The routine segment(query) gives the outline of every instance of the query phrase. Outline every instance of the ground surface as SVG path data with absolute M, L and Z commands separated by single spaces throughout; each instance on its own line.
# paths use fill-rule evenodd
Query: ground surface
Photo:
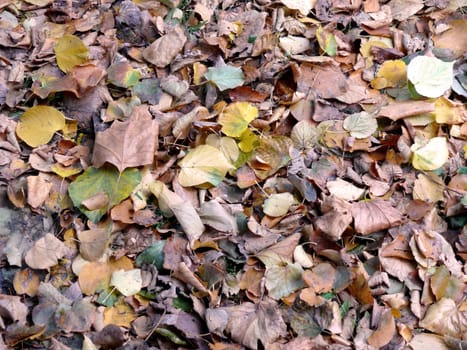
M 467 189 L 466 145 L 467 127 L 465 104 L 467 78 L 465 1 L 283 0 L 111 1 L 0 0 L 0 349 L 353 349 L 467 349 L 467 303 L 465 298 L 467 245 L 466 223 Z

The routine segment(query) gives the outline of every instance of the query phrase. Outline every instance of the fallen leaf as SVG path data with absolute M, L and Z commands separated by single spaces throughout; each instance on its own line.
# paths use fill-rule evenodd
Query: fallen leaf
M 295 291 L 303 287 L 304 285 L 302 277 L 303 270 L 300 264 L 296 263 L 291 263 L 284 260 L 275 265 L 268 266 L 265 273 L 265 285 L 269 296 L 277 300 L 288 296 Z
M 386 309 L 382 315 L 377 329 L 368 337 L 368 344 L 377 348 L 381 348 L 389 343 L 396 333 L 395 320 L 390 309 Z
M 47 233 L 46 235 L 35 242 L 33 247 L 28 251 L 25 257 L 25 261 L 28 266 L 34 269 L 48 269 L 53 266 L 57 264 L 59 259 L 63 258 L 67 253 L 68 249 L 63 242 L 50 233 Z
M 364 194 L 366 190 L 358 187 L 347 181 L 338 178 L 333 181 L 328 181 L 326 185 L 331 195 L 333 195 L 338 198 L 343 200 L 352 201 L 360 199 Z
M 432 39 L 436 48 L 444 48 L 455 51 L 456 58 L 461 57 L 464 53 L 467 46 L 467 40 L 465 34 L 467 30 L 467 24 L 465 20 L 461 19 L 456 19 L 452 18 L 454 19 L 448 21 L 449 28 L 441 33 L 433 36 Z
M 155 195 L 159 202 L 159 206 L 162 208 L 166 208 L 173 213 L 182 227 L 189 240 L 191 245 L 201 236 L 205 228 L 198 214 L 192 205 L 188 202 L 184 200 L 174 192 L 170 191 L 164 183 L 157 181 L 150 185 L 151 192 Z
M 313 149 L 319 141 L 319 130 L 314 126 L 307 120 L 303 120 L 295 124 L 291 132 L 291 138 L 294 147 L 298 150 L 304 150 Z
M 14 277 L 13 284 L 15 290 L 17 294 L 25 294 L 32 297 L 36 295 L 40 282 L 39 275 L 30 269 L 26 268 L 21 270 L 18 270 Z
M 263 212 L 267 215 L 275 217 L 279 217 L 285 215 L 289 210 L 292 205 L 297 203 L 297 202 L 292 194 L 288 192 L 283 192 L 285 193 L 272 194 L 264 201 L 263 206 Z
M 376 119 L 370 114 L 366 112 L 359 112 L 361 113 L 356 113 L 349 116 L 344 120 L 343 127 L 345 130 L 349 131 L 351 136 L 357 138 L 363 139 L 368 137 L 372 135 L 377 129 L 377 123 Z
M 220 113 L 218 121 L 222 126 L 222 132 L 228 136 L 233 137 L 240 137 L 247 129 L 249 123 L 258 117 L 258 109 L 253 105 L 247 102 L 236 102 L 231 104 L 230 104 Z
M 407 82 L 407 67 L 403 60 L 388 60 L 383 63 L 378 70 L 376 77 L 371 83 L 372 87 L 376 89 L 381 89 L 391 87 L 403 87 Z
M 104 324 L 109 325 L 113 324 L 119 326 L 127 328 L 131 328 L 131 324 L 137 317 L 136 312 L 127 304 L 123 302 L 119 302 L 113 307 L 106 308 L 104 312 Z
M 108 165 L 98 169 L 90 167 L 82 174 L 76 178 L 74 182 L 70 184 L 68 191 L 74 205 L 92 221 L 98 222 L 107 211 L 130 195 L 134 188 L 138 185 L 141 180 L 141 173 L 136 169 L 126 169 L 121 173 L 115 168 Z M 83 201 L 102 192 L 106 193 L 109 198 L 109 208 L 102 208 L 94 210 L 87 210 L 82 204 Z
M 0 316 L 23 325 L 26 321 L 26 318 L 28 314 L 28 307 L 21 301 L 21 297 L 17 296 L 6 295 L 0 294 Z
M 171 63 L 176 56 L 183 48 L 187 40 L 183 29 L 179 26 L 176 26 L 166 34 L 156 40 L 149 46 L 144 49 L 142 53 L 144 59 L 153 64 L 157 67 L 162 68 L 166 66 Z
M 76 65 L 79 65 L 87 62 L 88 60 L 89 51 L 85 44 L 77 36 L 66 34 L 60 38 L 55 45 L 54 49 L 56 56 L 57 64 L 62 71 L 66 73 L 70 72 Z
M 411 60 L 407 68 L 407 76 L 409 80 L 413 85 L 415 89 L 420 95 L 433 98 L 439 97 L 445 93 L 451 86 L 453 82 L 453 66 L 454 62 L 444 62 L 434 57 L 424 56 L 417 56 Z
M 330 56 L 335 56 L 337 52 L 337 43 L 334 34 L 327 31 L 327 30 L 323 29 L 320 25 L 316 31 L 316 37 L 318 41 L 318 43 L 321 49 L 325 53 Z
M 210 184 L 216 187 L 222 181 L 228 170 L 232 169 L 233 167 L 227 160 L 220 150 L 209 145 L 201 145 L 191 150 L 192 151 L 178 163 L 181 169 L 178 180 L 181 185 L 186 187 Z
M 136 167 L 153 163 L 157 145 L 158 131 L 158 124 L 148 113 L 137 119 L 131 119 L 126 122 L 114 121 L 111 127 L 102 132 L 97 132 L 96 135 L 92 161 L 93 165 L 98 168 L 102 166 L 105 162 L 115 165 L 120 172 L 129 167 Z
M 422 146 L 415 144 L 411 147 L 412 152 L 413 150 L 412 164 L 415 169 L 424 170 L 433 170 L 437 169 L 441 167 L 448 161 L 449 157 L 449 151 L 447 142 L 445 137 L 434 137 L 428 141 L 428 143 Z
M 351 212 L 354 219 L 354 227 L 357 232 L 363 234 L 368 234 L 395 226 L 400 224 L 402 219 L 402 214 L 388 202 L 380 199 L 375 199 L 371 201 L 363 201 L 352 204 Z
M 204 75 L 206 79 L 216 85 L 220 91 L 224 91 L 228 89 L 232 89 L 239 86 L 243 85 L 245 77 L 241 68 L 232 66 L 224 65 L 226 66 L 214 67 L 209 67 L 208 72 Z
M 118 87 L 125 88 L 131 87 L 136 85 L 141 77 L 141 73 L 136 69 L 135 69 L 126 61 L 120 61 L 112 64 L 108 67 L 107 72 L 108 76 L 107 77 L 110 83 Z
M 137 293 L 141 290 L 143 281 L 142 282 L 141 270 L 139 269 L 126 270 L 128 271 L 121 270 L 117 270 L 112 273 L 110 282 L 110 286 L 114 286 L 121 293 L 125 296 L 129 296 L 133 295 Z
M 290 138 L 283 136 L 277 136 L 273 137 L 263 137 L 259 139 L 259 145 L 254 149 L 253 154 L 248 163 L 253 169 L 255 173 L 260 179 L 264 179 L 275 173 L 290 161 L 289 150 L 292 145 L 292 142 Z
M 54 108 L 49 106 L 38 105 L 28 109 L 28 110 L 21 115 L 20 120 L 17 126 L 16 131 L 17 136 L 27 144 L 32 147 L 37 147 L 48 143 L 52 138 L 56 131 L 62 130 L 65 126 L 65 117 L 61 112 Z
M 445 336 L 447 335 L 461 339 L 463 336 L 467 327 L 467 312 L 459 310 L 456 304 L 452 299 L 442 298 L 441 300 L 429 306 L 424 318 L 419 323 L 419 325 L 424 328 L 437 334 Z
M 209 331 L 224 337 L 224 331 L 231 336 L 233 340 L 251 349 L 258 350 L 258 340 L 266 348 L 279 338 L 286 335 L 286 327 L 276 303 L 269 299 L 265 299 L 257 304 L 246 302 L 234 306 L 215 308 L 210 308 L 206 310 L 206 319 Z
M 50 193 L 53 186 L 51 183 L 44 178 L 40 176 L 27 176 L 27 201 L 30 206 L 34 208 L 38 208 L 42 206 L 49 196 Z
M 79 248 L 81 256 L 86 260 L 91 261 L 95 261 L 101 258 L 104 254 L 109 244 L 107 232 L 105 229 L 93 229 L 79 232 L 77 236 L 79 241 Z
M 279 39 L 279 46 L 284 50 L 287 55 L 295 55 L 300 54 L 310 49 L 311 43 L 307 38 L 299 36 L 290 35 L 281 37 Z
M 298 10 L 302 16 L 307 16 L 312 9 L 314 8 L 316 1 L 317 0 L 281 0 L 281 3 L 285 5 L 288 8 L 294 10 Z
M 412 350 L 424 350 L 428 349 L 433 350 L 449 350 L 450 348 L 443 339 L 443 337 L 434 334 L 424 333 L 415 334 L 408 344 Z
M 312 288 L 316 294 L 321 294 L 329 292 L 333 289 L 334 284 L 336 276 L 336 270 L 331 264 L 327 263 L 320 263 L 314 267 L 310 270 L 306 270 L 303 274 L 303 279 L 305 283 L 308 287 Z

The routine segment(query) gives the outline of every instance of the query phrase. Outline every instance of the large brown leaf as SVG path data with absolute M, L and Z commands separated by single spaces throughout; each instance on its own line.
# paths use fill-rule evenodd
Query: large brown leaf
M 369 202 L 362 201 L 352 205 L 352 215 L 354 218 L 355 231 L 362 234 L 368 234 L 395 226 L 401 223 L 402 216 L 400 212 L 392 206 L 389 202 L 380 199 L 376 199 Z
M 238 305 L 229 307 L 211 308 L 206 311 L 206 319 L 209 330 L 222 336 L 224 332 L 230 334 L 233 340 L 249 348 L 257 350 L 259 339 L 266 348 L 280 337 L 286 335 L 286 327 L 276 303 L 271 300 L 265 300 L 257 304 L 248 302 Z
M 96 140 L 93 153 L 92 162 L 95 167 L 100 167 L 106 162 L 115 165 L 120 172 L 129 167 L 136 167 L 152 163 L 156 148 L 156 144 L 158 133 L 158 123 L 151 119 L 149 112 L 133 116 L 130 120 L 125 122 L 115 121 L 110 128 L 102 132 L 96 133 Z

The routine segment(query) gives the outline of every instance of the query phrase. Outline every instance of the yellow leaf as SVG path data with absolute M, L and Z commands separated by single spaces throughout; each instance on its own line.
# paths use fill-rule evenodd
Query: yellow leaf
M 383 63 L 379 69 L 375 80 L 371 82 L 372 87 L 378 89 L 390 87 L 403 87 L 407 82 L 407 68 L 405 64 L 402 60 L 388 60 Z
M 55 132 L 64 128 L 65 126 L 65 116 L 59 111 L 52 107 L 39 105 L 31 108 L 22 115 L 16 129 L 17 136 L 27 144 L 32 147 L 36 147 L 48 143 L 52 138 Z
M 291 206 L 296 203 L 296 201 L 292 194 L 288 192 L 273 194 L 265 200 L 263 206 L 263 210 L 265 214 L 275 217 L 279 217 L 285 215 L 288 211 Z
M 461 124 L 466 121 L 466 109 L 464 104 L 460 103 L 457 104 L 450 100 L 443 97 L 439 97 L 435 102 L 435 116 L 437 124 Z
M 449 152 L 447 143 L 446 138 L 442 137 L 434 137 L 425 145 L 421 147 L 417 145 L 412 145 L 412 151 L 414 151 L 412 162 L 415 169 L 422 170 L 434 170 L 440 168 L 443 164 L 447 162 L 449 158 Z
M 241 134 L 240 139 L 240 141 L 238 145 L 241 151 L 245 152 L 246 153 L 253 151 L 259 140 L 258 136 L 254 133 L 248 128 Z
M 131 322 L 136 319 L 137 315 L 133 309 L 128 305 L 122 302 L 121 303 L 115 304 L 115 306 L 110 308 L 106 308 L 104 312 L 104 324 L 106 325 L 113 324 L 118 326 L 130 328 Z
M 179 183 L 183 186 L 187 187 L 201 185 L 208 183 L 217 186 L 222 181 L 228 170 L 232 169 L 233 167 L 228 161 L 220 150 L 210 145 L 201 145 L 191 150 L 189 154 L 182 159 L 179 163 L 181 170 L 179 177 Z
M 246 102 L 235 102 L 226 107 L 219 117 L 219 122 L 222 126 L 222 132 L 228 136 L 233 137 L 240 137 L 247 128 L 249 123 L 253 120 L 257 118 L 258 114 L 258 109 L 250 103 Z
M 232 163 L 235 163 L 239 156 L 239 148 L 236 142 L 233 138 L 227 137 L 220 137 L 214 134 L 210 134 L 206 139 L 206 144 L 210 145 L 221 150 L 221 151 L 227 160 Z
M 76 36 L 68 34 L 62 36 L 55 45 L 54 49 L 56 56 L 57 64 L 62 71 L 66 73 L 72 70 L 73 67 L 87 62 L 89 53 L 88 49 L 84 43 Z

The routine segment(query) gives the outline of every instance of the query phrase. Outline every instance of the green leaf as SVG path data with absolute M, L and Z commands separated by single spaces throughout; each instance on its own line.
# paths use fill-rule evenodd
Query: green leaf
M 343 125 L 344 129 L 350 132 L 351 136 L 360 139 L 366 138 L 372 135 L 377 129 L 377 122 L 375 118 L 370 114 L 366 112 L 356 113 L 351 115 L 344 120 Z
M 409 64 L 407 68 L 407 75 L 409 80 L 413 85 L 416 91 L 421 95 L 426 97 L 435 98 L 439 97 L 445 93 L 451 86 L 453 81 L 453 68 L 454 62 L 445 62 L 434 57 L 424 56 L 416 56 Z
M 243 85 L 244 81 L 244 75 L 242 69 L 238 67 L 228 66 L 223 66 L 221 67 L 212 67 L 208 68 L 208 72 L 205 74 L 205 78 L 209 81 L 216 85 L 219 89 L 221 91 L 234 88 Z
M 161 240 L 154 243 L 139 254 L 135 261 L 135 265 L 140 268 L 142 264 L 152 264 L 156 266 L 158 270 L 162 269 L 164 260 L 163 250 L 165 246 L 166 242 L 165 240 Z
M 316 36 L 320 47 L 324 52 L 330 56 L 332 56 L 336 55 L 337 51 L 337 43 L 333 34 L 326 31 L 320 26 L 319 27 L 316 31 Z
M 193 310 L 193 301 L 187 297 L 179 296 L 176 298 L 172 299 L 173 306 L 178 309 L 180 309 L 186 312 L 192 312 Z
M 69 187 L 68 192 L 75 206 L 92 221 L 97 223 L 105 213 L 130 195 L 134 188 L 138 185 L 141 180 L 141 175 L 139 171 L 133 168 L 127 169 L 120 174 L 118 170 L 112 166 L 105 166 L 98 169 L 91 167 L 86 170 L 82 175 L 78 176 L 74 182 Z M 96 195 L 103 192 L 108 196 L 109 200 L 108 207 L 100 208 L 93 210 L 88 210 L 81 202 Z
M 57 64 L 62 71 L 66 73 L 72 70 L 74 66 L 88 62 L 88 57 L 89 51 L 85 44 L 76 36 L 68 34 L 62 36 L 55 45 L 54 49 L 56 56 Z

